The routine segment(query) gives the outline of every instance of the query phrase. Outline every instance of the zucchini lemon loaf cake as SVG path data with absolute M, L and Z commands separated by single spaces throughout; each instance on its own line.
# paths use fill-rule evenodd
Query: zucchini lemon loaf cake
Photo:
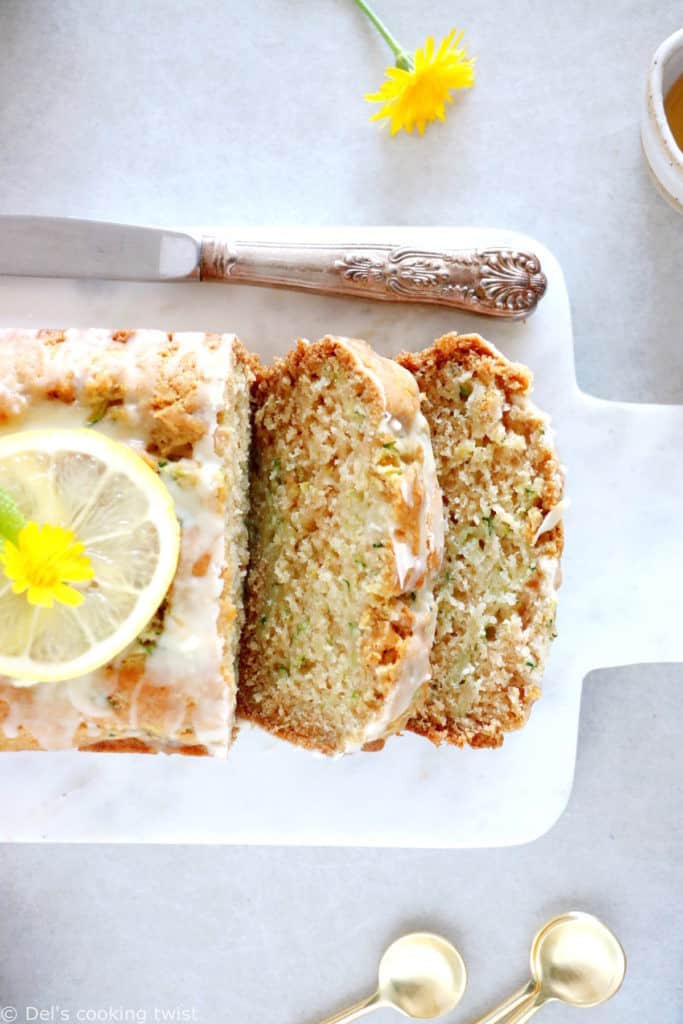
M 124 616 L 150 561 L 164 559 L 168 552 L 151 550 L 159 535 L 145 505 L 125 504 L 130 480 L 105 468 L 87 453 L 94 449 L 122 453 L 116 464 L 130 467 L 131 480 L 145 474 L 167 503 L 176 534 L 167 594 L 138 636 L 107 664 L 62 682 L 0 676 L 0 749 L 86 749 L 225 755 L 233 734 L 237 646 L 242 617 L 242 586 L 246 565 L 251 361 L 234 336 L 150 331 L 58 331 L 0 330 L 0 485 L 18 507 L 32 505 L 31 519 L 57 522 L 52 532 L 72 524 L 79 543 L 70 553 L 83 552 L 95 568 L 79 575 L 60 550 L 67 579 L 89 580 L 78 594 L 66 586 L 53 606 L 40 588 L 44 583 L 26 563 L 27 553 L 5 543 L 0 572 L 0 622 L 27 620 L 27 583 L 20 574 L 22 556 L 27 579 L 33 571 L 33 603 L 23 651 L 24 661 L 38 648 L 44 658 L 54 657 L 54 643 L 68 644 L 85 659 L 101 625 L 97 611 L 112 590 Z M 55 432 L 73 437 L 81 455 L 66 462 L 53 452 Z M 17 440 L 35 450 L 13 459 L 7 451 Z M 14 634 L 4 628 L 5 655 Z M 40 527 L 32 522 L 34 551 Z
M 556 597 L 563 538 L 561 522 L 563 475 L 555 453 L 548 419 L 529 399 L 532 375 L 524 366 L 511 363 L 478 335 L 460 336 L 451 333 L 423 352 L 402 354 L 398 361 L 413 373 L 424 396 L 423 410 L 429 422 L 445 512 L 445 556 L 437 587 L 438 615 L 432 659 L 432 678 L 425 704 L 409 722 L 409 728 L 437 743 L 491 747 L 502 744 L 504 732 L 523 726 L 540 691 L 540 683 L 554 630 Z
M 436 618 L 432 586 L 442 555 L 442 510 L 428 430 L 414 378 L 394 362 L 380 357 L 361 341 L 329 337 L 312 344 L 300 342 L 285 358 L 260 374 L 256 383 L 251 504 L 250 566 L 247 583 L 246 622 L 241 644 L 238 715 L 289 741 L 329 755 L 380 744 L 384 737 L 400 729 L 420 702 L 429 673 L 429 653 Z

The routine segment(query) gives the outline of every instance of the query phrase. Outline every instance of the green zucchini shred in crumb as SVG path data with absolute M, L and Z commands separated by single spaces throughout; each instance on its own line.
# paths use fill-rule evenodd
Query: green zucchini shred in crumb
M 536 669 L 537 665 L 532 661 L 525 661 L 525 666 L 532 670 Z
M 96 408 L 86 422 L 87 427 L 93 426 L 100 422 L 106 415 L 108 410 L 108 405 L 105 404 Z
M 467 382 L 460 384 L 459 391 L 459 396 L 461 400 L 465 401 L 471 394 L 473 389 L 471 384 Z
M 373 548 L 383 548 L 384 546 L 383 542 L 379 541 L 381 542 L 374 542 L 372 545 Z
M 382 444 L 383 449 L 390 450 L 395 450 L 396 448 L 396 443 L 397 442 L 393 441 L 391 442 Z
M 348 579 L 344 578 L 342 578 L 342 582 L 346 585 L 348 591 L 350 592 L 351 589 L 351 585 Z

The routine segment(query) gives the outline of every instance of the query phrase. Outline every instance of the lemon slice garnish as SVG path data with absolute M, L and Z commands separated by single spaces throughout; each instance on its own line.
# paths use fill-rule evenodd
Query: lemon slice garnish
M 157 474 L 131 449 L 90 429 L 25 431 L 0 438 L 0 488 L 9 495 L 26 520 L 68 529 L 83 546 L 93 572 L 93 579 L 75 585 L 84 598 L 76 608 L 56 602 L 51 608 L 33 606 L 24 594 L 13 593 L 11 581 L 0 567 L 0 673 L 23 685 L 64 680 L 84 675 L 106 664 L 139 635 L 163 601 L 175 575 L 179 555 L 180 531 L 171 496 Z

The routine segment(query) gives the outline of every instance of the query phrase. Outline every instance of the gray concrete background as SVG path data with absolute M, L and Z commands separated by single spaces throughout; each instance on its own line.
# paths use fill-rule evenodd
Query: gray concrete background
M 392 29 L 409 47 L 458 23 L 478 57 L 478 85 L 424 139 L 390 138 L 369 125 L 361 94 L 378 86 L 388 54 L 349 0 L 260 0 L 199 4 L 158 0 L 3 0 L 0 11 L 0 212 L 51 213 L 159 223 L 482 224 L 521 229 L 548 243 L 563 264 L 573 304 L 579 384 L 600 396 L 636 401 L 683 402 L 682 220 L 652 190 L 640 155 L 638 127 L 646 67 L 654 47 L 680 24 L 681 12 L 672 0 L 653 2 L 503 2 L 376 0 Z M 81 1011 L 136 1010 L 153 1022 L 153 1010 L 193 1010 L 200 1021 L 313 1021 L 373 985 L 375 962 L 385 943 L 407 927 L 441 929 L 459 944 L 470 968 L 469 992 L 453 1019 L 467 1021 L 524 979 L 530 935 L 546 916 L 574 905 L 602 913 L 622 938 L 630 958 L 628 983 L 612 1003 L 590 1012 L 597 1024 L 683 1021 L 681 906 L 683 894 L 681 666 L 644 666 L 592 675 L 586 683 L 575 788 L 568 810 L 550 834 L 530 846 L 507 850 L 444 852 L 33 846 L 0 847 L 0 1004 L 49 1010 L 57 1024 Z M 544 1011 L 558 1022 L 575 1018 L 576 1011 L 554 1006 Z

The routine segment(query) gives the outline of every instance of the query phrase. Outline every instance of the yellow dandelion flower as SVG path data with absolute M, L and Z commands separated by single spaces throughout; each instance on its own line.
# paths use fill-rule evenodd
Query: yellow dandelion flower
M 386 69 L 386 79 L 377 92 L 366 94 L 364 98 L 369 102 L 382 103 L 381 108 L 371 117 L 372 121 L 389 120 L 392 136 L 402 130 L 411 133 L 416 125 L 421 136 L 427 124 L 436 120 L 445 120 L 446 104 L 452 102 L 452 90 L 470 88 L 474 83 L 474 58 L 468 57 L 464 46 L 460 46 L 465 32 L 452 29 L 436 48 L 434 37 L 429 36 L 423 48 L 418 48 L 412 56 L 398 43 L 365 0 L 354 0 L 378 29 L 395 54 L 397 64 Z
M 25 593 L 30 604 L 51 609 L 55 601 L 75 608 L 83 602 L 83 594 L 66 584 L 89 581 L 95 576 L 89 557 L 83 554 L 84 547 L 70 530 L 48 524 L 40 525 L 31 520 L 19 530 L 15 542 L 6 537 L 0 553 L 0 565 L 11 582 L 14 594 Z
M 399 67 L 386 68 L 387 79 L 378 92 L 365 95 L 366 101 L 383 103 L 381 109 L 370 118 L 374 121 L 385 119 L 390 120 L 392 136 L 401 130 L 411 133 L 416 124 L 420 135 L 424 134 L 425 125 L 435 120 L 445 120 L 445 105 L 452 102 L 451 90 L 469 88 L 474 84 L 473 59 L 467 57 L 464 49 L 457 49 L 464 33 L 453 30 L 443 40 L 436 51 L 433 37 L 428 38 L 423 49 L 416 49 L 412 68 L 407 70 Z

